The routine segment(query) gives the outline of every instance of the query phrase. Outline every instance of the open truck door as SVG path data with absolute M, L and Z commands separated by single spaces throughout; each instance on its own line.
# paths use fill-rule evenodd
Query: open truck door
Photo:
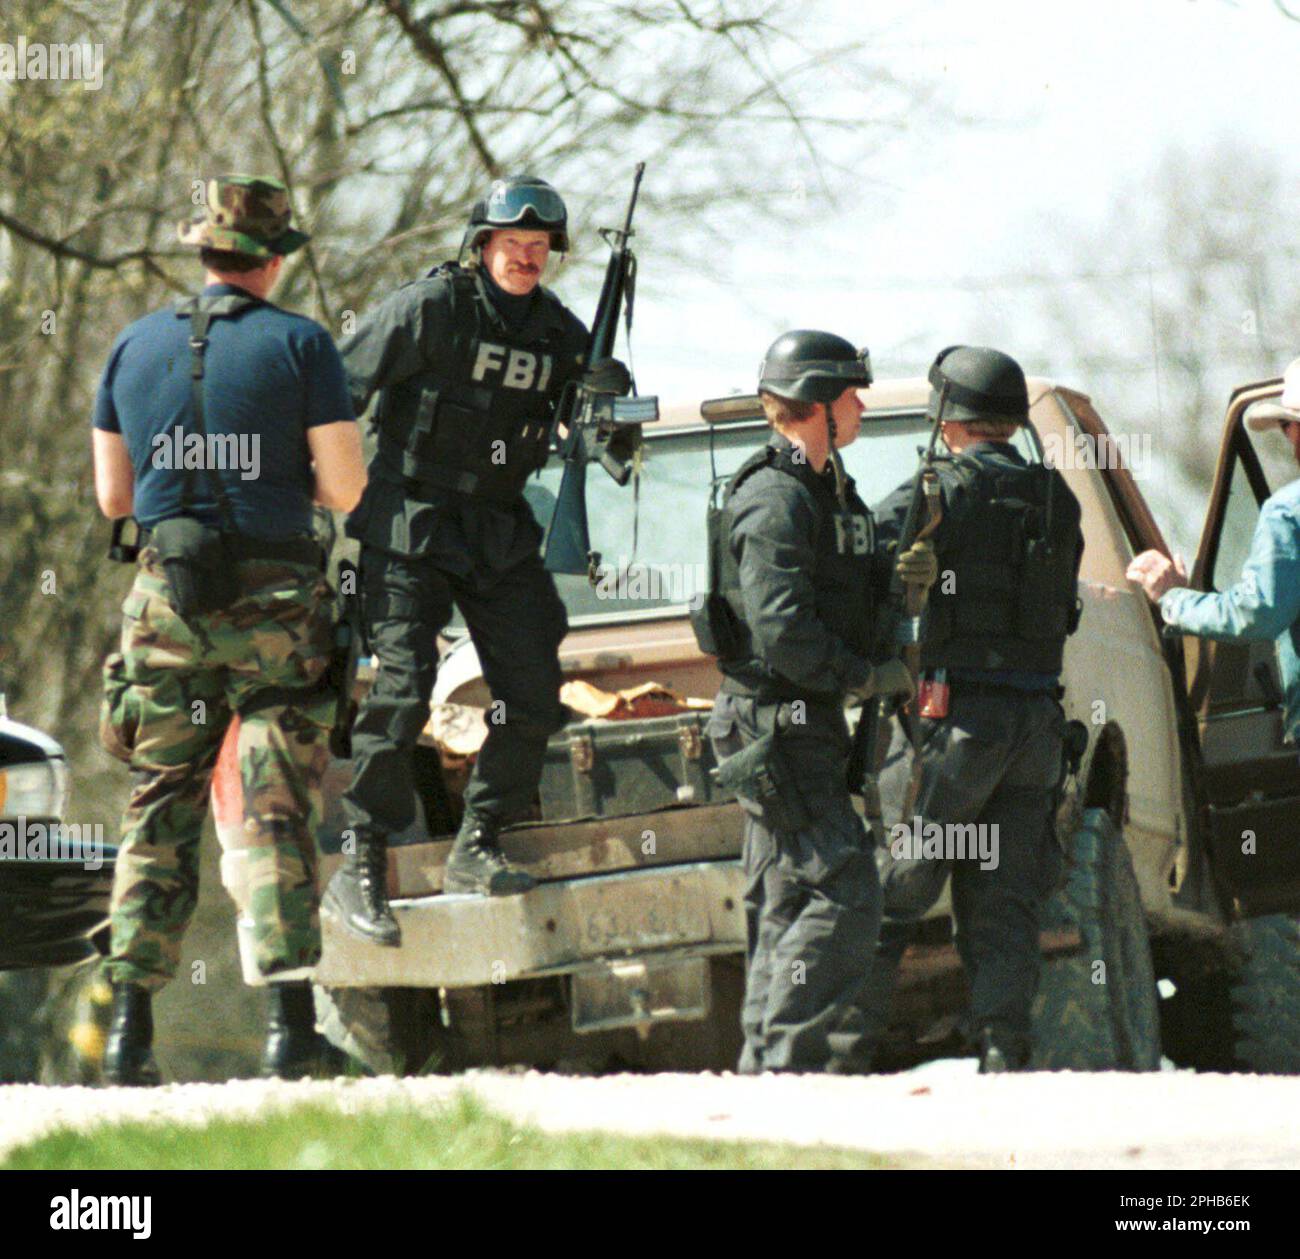
M 1215 877 L 1230 912 L 1237 917 L 1300 912 L 1300 750 L 1284 741 L 1281 677 L 1275 642 L 1228 643 L 1190 637 L 1184 639 L 1190 702 L 1199 722 L 1202 759 L 1200 802 Z M 1224 590 L 1239 579 L 1266 498 L 1298 475 L 1293 455 L 1270 433 L 1250 432 L 1243 420 L 1253 404 L 1279 396 L 1280 380 L 1238 388 L 1230 402 L 1212 493 L 1191 581 L 1196 590 Z

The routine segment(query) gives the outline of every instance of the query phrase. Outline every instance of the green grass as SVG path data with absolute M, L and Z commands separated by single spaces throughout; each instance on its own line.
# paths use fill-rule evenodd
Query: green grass
M 628 1138 L 598 1133 L 548 1134 L 497 1115 L 466 1093 L 443 1109 L 415 1112 L 398 1106 L 347 1117 L 330 1105 L 303 1105 L 256 1120 L 218 1119 L 204 1125 L 130 1122 L 100 1125 L 89 1132 L 59 1130 L 10 1152 L 0 1169 L 53 1170 L 130 1169 L 644 1169 L 867 1169 L 898 1165 L 885 1158 L 860 1151 L 769 1144 L 678 1139 L 672 1137 Z

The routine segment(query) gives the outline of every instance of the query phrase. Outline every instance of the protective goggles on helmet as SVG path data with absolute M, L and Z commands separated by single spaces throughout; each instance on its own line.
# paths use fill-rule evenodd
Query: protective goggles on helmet
M 559 194 L 552 187 L 541 185 L 510 185 L 500 180 L 492 188 L 487 198 L 485 208 L 485 222 L 494 225 L 506 225 L 519 223 L 532 216 L 545 228 L 563 228 L 567 217 L 566 208 Z

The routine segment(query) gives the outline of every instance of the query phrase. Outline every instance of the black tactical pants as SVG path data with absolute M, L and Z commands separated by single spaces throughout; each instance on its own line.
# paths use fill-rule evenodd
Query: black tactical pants
M 867 835 L 844 784 L 848 743 L 842 712 L 808 708 L 780 733 L 783 748 L 801 786 L 811 824 L 799 830 L 773 828 L 759 803 L 741 796 L 746 815 L 744 842 L 748 960 L 742 1019 L 744 1042 L 740 1072 L 854 1070 L 846 1056 L 858 1042 L 855 1002 L 864 983 L 880 923 L 880 891 Z M 754 701 L 720 692 L 708 727 L 718 758 L 733 754 L 759 737 L 760 713 Z M 782 705 L 783 724 L 792 706 Z
M 368 640 L 379 664 L 376 682 L 362 704 L 353 729 L 353 779 L 344 799 L 347 824 L 360 839 L 393 835 L 413 823 L 412 752 L 430 715 L 430 698 L 437 667 L 437 638 L 458 605 L 474 643 L 493 704 L 486 714 L 487 734 L 465 793 L 466 811 L 500 825 L 527 813 L 534 800 L 549 736 L 564 725 L 565 713 L 559 698 L 561 675 L 556 651 L 567 629 L 566 614 L 551 577 L 535 552 L 509 568 L 462 576 L 448 573 L 429 560 L 398 555 L 366 546 L 362 550 L 361 585 Z
M 880 862 L 886 915 L 904 919 L 919 918 L 935 903 L 950 875 L 957 947 L 971 984 L 970 1030 L 992 1029 L 999 1043 L 1027 1053 L 1030 1042 L 1030 1013 L 1040 970 L 1038 934 L 1041 906 L 1059 878 L 1062 860 L 1051 819 L 1061 772 L 1064 714 L 1052 695 L 1004 690 L 963 692 L 954 684 L 948 718 L 923 721 L 923 777 L 913 816 L 901 818 L 911 772 L 911 745 L 897 726 L 880 786 L 889 828 Z M 918 836 L 922 845 L 940 845 L 922 855 L 916 848 Z M 964 851 L 978 856 L 949 856 Z

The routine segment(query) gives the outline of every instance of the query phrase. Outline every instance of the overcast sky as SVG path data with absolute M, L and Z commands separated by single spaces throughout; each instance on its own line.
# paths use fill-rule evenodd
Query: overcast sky
M 738 218 L 734 239 L 710 254 L 719 278 L 696 276 L 655 257 L 647 226 L 634 348 L 639 386 L 676 402 L 754 388 L 757 365 L 771 339 L 792 327 L 825 326 L 871 348 L 877 378 L 922 374 L 939 348 L 952 343 L 997 340 L 1029 369 L 1091 394 L 1114 433 L 1156 425 L 1156 445 L 1143 487 L 1174 548 L 1194 553 L 1204 511 L 1205 485 L 1182 480 L 1167 454 L 1186 437 L 1161 403 L 1162 370 L 1151 348 L 1145 281 L 1070 280 L 1081 264 L 1058 242 L 1098 234 L 1124 197 L 1159 198 L 1159 163 L 1175 146 L 1192 155 L 1220 148 L 1263 151 L 1300 193 L 1300 22 L 1287 20 L 1271 0 L 908 0 L 826 0 L 810 8 L 799 37 L 811 48 L 864 40 L 898 72 L 942 89 L 948 112 L 904 130 L 862 165 L 861 175 L 831 174 L 838 204 L 830 208 L 814 179 L 799 176 L 797 153 L 756 146 L 755 192 L 790 187 L 788 225 L 758 228 Z M 1125 360 L 1118 371 L 1077 365 L 1071 346 L 1059 345 L 1042 312 L 1045 284 L 1057 275 L 1080 308 L 1097 283 L 1122 285 L 1134 331 L 1111 329 Z M 1232 339 L 1210 373 L 1215 396 L 1244 381 L 1278 373 L 1300 348 L 1300 329 L 1286 328 L 1278 310 L 1268 346 Z M 820 76 L 834 113 L 852 115 L 861 96 L 859 62 L 832 63 Z M 838 138 L 824 150 L 829 168 L 843 164 L 873 132 Z M 1221 412 L 1205 418 L 1212 460 Z M 559 289 L 584 313 L 583 293 L 560 280 Z M 1132 204 L 1135 225 L 1155 204 Z M 1234 308 L 1223 315 L 1230 330 L 1241 314 Z M 1152 267 L 1180 261 L 1155 254 Z
M 861 186 L 837 174 L 838 210 L 828 212 L 815 184 L 803 205 L 792 195 L 790 212 L 824 215 L 811 229 L 795 223 L 775 239 L 739 231 L 734 247 L 713 257 L 724 283 L 672 274 L 670 290 L 654 284 L 655 258 L 643 255 L 643 297 L 637 313 L 636 362 L 643 387 L 675 399 L 752 387 L 756 364 L 770 339 L 789 326 L 824 325 L 871 346 L 879 376 L 920 372 L 942 345 L 971 338 L 982 322 L 981 301 L 1014 316 L 1020 295 L 1014 281 L 1032 265 L 1039 274 L 1055 261 L 1044 224 L 1052 219 L 1098 223 L 1121 188 L 1148 174 L 1173 143 L 1192 149 L 1223 139 L 1268 149 L 1292 170 L 1300 103 L 1300 23 L 1286 20 L 1270 0 L 981 0 L 977 3 L 830 0 L 826 41 L 879 37 L 900 69 L 943 84 L 954 112 L 978 121 L 922 125 L 867 164 Z M 838 108 L 853 107 L 852 77 L 832 67 L 826 78 Z M 954 278 L 996 280 L 982 295 L 951 286 Z M 1024 345 L 1039 345 L 1041 330 L 1025 327 Z M 1032 368 L 1061 375 L 1059 367 L 1039 361 Z

